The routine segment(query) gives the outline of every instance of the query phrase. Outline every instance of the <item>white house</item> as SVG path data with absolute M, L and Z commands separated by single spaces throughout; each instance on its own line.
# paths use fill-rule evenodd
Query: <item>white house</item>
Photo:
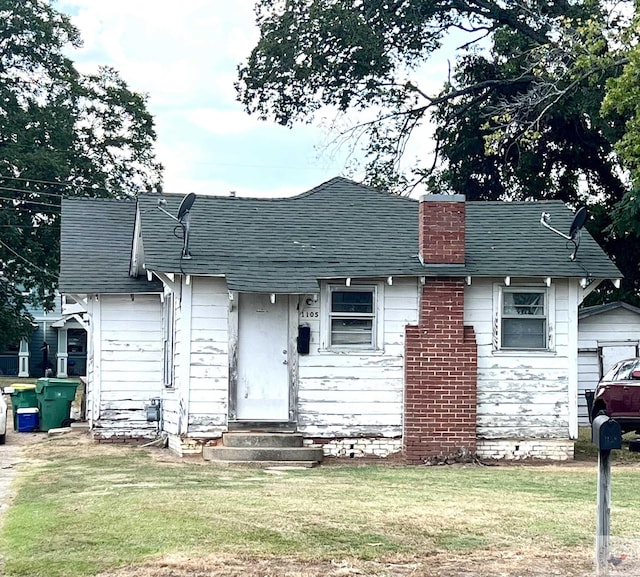
M 95 438 L 154 437 L 161 428 L 173 450 L 181 454 L 217 444 L 224 433 L 246 429 L 300 434 L 308 445 L 323 447 L 325 455 L 386 455 L 402 451 L 407 462 L 416 463 L 463 448 L 489 458 L 571 458 L 578 425 L 578 304 L 603 280 L 621 278 L 617 270 L 585 230 L 573 261 L 566 240 L 540 224 L 543 211 L 556 229 L 568 232 L 573 216 L 561 202 L 466 202 L 462 196 L 429 195 L 418 201 L 381 192 L 338 177 L 296 197 L 270 200 L 201 195 L 177 223 L 180 196 L 143 194 L 135 200 L 69 199 L 63 201 L 60 290 L 82 307 L 89 329 L 87 413 Z M 146 408 L 154 397 L 160 408 L 160 423 L 146 422 Z

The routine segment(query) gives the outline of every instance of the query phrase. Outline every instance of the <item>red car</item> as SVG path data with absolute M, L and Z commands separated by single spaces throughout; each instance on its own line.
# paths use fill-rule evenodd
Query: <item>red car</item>
M 600 381 L 593 396 L 592 406 L 590 410 L 590 420 L 602 412 L 615 419 L 620 425 L 623 432 L 636 430 L 640 432 L 640 358 L 632 358 L 618 362 Z M 589 401 L 590 392 L 587 392 L 587 400 Z

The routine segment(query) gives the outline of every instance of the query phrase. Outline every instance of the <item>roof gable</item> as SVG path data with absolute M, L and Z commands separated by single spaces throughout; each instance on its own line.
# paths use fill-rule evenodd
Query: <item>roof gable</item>
M 134 278 L 129 275 L 136 204 L 135 200 L 95 199 L 75 198 L 62 200 L 61 247 L 61 260 L 59 282 L 59 290 L 64 293 L 128 293 L 161 292 L 162 286 L 159 281 L 148 282 L 146 277 Z
M 622 309 L 638 315 L 640 315 L 640 309 L 627 303 L 618 301 L 616 302 L 582 308 L 579 312 L 579 318 L 580 320 L 612 311 Z
M 418 259 L 417 228 L 417 201 L 377 191 L 338 177 L 297 197 L 264 199 L 199 196 L 191 212 L 190 260 L 181 260 L 182 241 L 175 222 L 157 209 L 158 195 L 140 195 L 139 201 L 146 267 L 151 270 L 226 275 L 231 290 L 262 290 L 266 292 L 316 292 L 318 278 L 419 274 L 423 271 Z M 165 209 L 175 215 L 182 197 L 163 196 L 167 202 Z

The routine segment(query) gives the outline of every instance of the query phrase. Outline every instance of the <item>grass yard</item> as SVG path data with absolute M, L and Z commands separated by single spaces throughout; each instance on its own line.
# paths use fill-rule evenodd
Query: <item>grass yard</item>
M 592 574 L 592 549 L 595 514 L 596 464 L 417 467 L 377 464 L 331 463 L 311 470 L 265 471 L 258 469 L 220 468 L 174 457 L 165 450 L 93 444 L 80 434 L 47 440 L 25 448 L 29 463 L 21 465 L 16 497 L 4 518 L 0 542 L 6 576 L 46 577 L 99 575 L 123 577 L 288 576 L 346 576 L 355 575 L 402 576 L 574 576 Z M 631 538 L 640 535 L 640 468 L 633 462 L 613 467 L 612 534 Z

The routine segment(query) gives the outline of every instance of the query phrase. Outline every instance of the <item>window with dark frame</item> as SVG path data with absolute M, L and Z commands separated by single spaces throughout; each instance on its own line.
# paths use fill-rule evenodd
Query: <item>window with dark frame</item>
M 329 347 L 334 348 L 363 349 L 374 349 L 376 345 L 375 340 L 375 311 L 376 307 L 375 298 L 375 287 L 356 287 L 352 288 L 338 287 L 330 287 L 329 336 Z
M 69 329 L 67 335 L 67 349 L 68 353 L 82 354 L 86 353 L 87 339 L 87 332 L 83 329 Z
M 547 349 L 548 322 L 546 304 L 546 291 L 541 290 L 504 289 L 502 294 L 501 329 L 501 349 Z

